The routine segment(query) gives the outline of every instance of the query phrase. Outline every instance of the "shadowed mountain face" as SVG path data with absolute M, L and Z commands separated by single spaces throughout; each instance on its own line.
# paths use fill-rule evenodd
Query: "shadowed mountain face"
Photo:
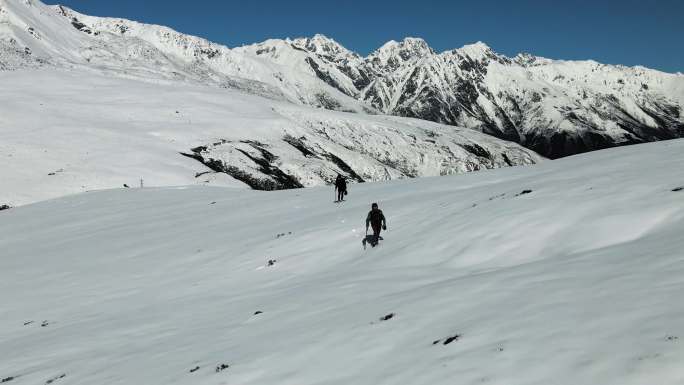
M 386 114 L 417 118 L 470 128 L 504 139 L 517 142 L 547 157 L 554 158 L 615 146 L 676 138 L 684 135 L 684 74 L 669 74 L 644 68 L 605 65 L 591 61 L 559 61 L 523 54 L 511 58 L 498 54 L 481 42 L 440 53 L 435 52 L 420 38 L 407 38 L 400 42 L 390 41 L 365 58 L 322 35 L 292 40 L 273 40 L 233 49 L 160 26 L 148 25 L 122 19 L 91 17 L 60 6 L 47 6 L 35 0 L 0 0 L 0 70 L 46 66 L 80 66 L 130 77 L 207 84 L 236 89 L 276 99 L 333 110 Z

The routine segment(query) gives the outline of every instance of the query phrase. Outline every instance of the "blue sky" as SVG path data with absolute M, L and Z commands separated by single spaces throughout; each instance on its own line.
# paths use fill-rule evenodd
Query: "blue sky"
M 592 59 L 609 64 L 641 65 L 670 72 L 684 71 L 684 0 L 678 0 L 511 0 L 491 1 L 483 0 L 453 1 L 423 0 L 416 1 L 398 0 L 349 0 L 345 1 L 321 0 L 262 0 L 225 1 L 211 0 L 61 0 L 62 4 L 91 15 L 119 17 L 169 26 L 182 32 L 200 36 L 232 47 L 262 41 L 268 38 L 300 37 L 322 32 L 352 50 L 365 55 L 390 39 L 399 40 L 407 36 L 422 37 L 437 51 L 455 48 L 480 40 L 488 44 L 496 51 L 511 56 L 523 51 L 555 59 Z

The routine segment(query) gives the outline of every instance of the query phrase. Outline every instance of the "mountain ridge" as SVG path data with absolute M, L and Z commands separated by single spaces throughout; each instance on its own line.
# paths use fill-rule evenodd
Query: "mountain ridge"
M 63 6 L 46 6 L 38 1 L 4 1 L 18 14 L 22 6 L 39 11 L 25 12 L 30 22 L 7 21 L 10 31 L 0 25 L 0 61 L 0 68 L 38 67 L 49 64 L 95 68 L 122 76 L 217 85 L 280 100 L 333 110 L 405 116 L 474 129 L 499 138 L 516 142 L 547 157 L 554 158 L 614 146 L 677 138 L 684 135 L 684 75 L 667 73 L 638 66 L 605 65 L 591 60 L 583 61 L 554 60 L 523 53 L 512 58 L 496 53 L 482 41 L 437 53 L 423 39 L 412 37 L 388 42 L 365 57 L 349 50 L 331 38 L 318 34 L 310 38 L 278 39 L 232 48 L 178 32 L 163 26 L 150 25 L 122 19 L 86 16 Z M 45 42 L 51 35 L 60 36 L 59 45 Z

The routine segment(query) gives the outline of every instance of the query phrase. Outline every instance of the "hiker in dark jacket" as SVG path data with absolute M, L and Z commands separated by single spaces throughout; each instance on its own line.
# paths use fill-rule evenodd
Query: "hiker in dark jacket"
M 337 191 L 337 201 L 340 202 L 344 200 L 344 197 L 347 193 L 347 186 L 346 179 L 340 174 L 339 173 L 335 181 L 335 187 Z
M 372 227 L 373 233 L 370 243 L 374 247 L 378 244 L 381 230 L 387 230 L 385 217 L 382 211 L 378 207 L 378 203 L 373 203 L 371 211 L 368 214 L 366 220 L 366 232 L 368 232 L 369 225 Z

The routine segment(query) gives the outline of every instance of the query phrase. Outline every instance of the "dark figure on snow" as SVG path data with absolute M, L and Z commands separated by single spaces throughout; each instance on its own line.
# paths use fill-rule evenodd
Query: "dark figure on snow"
M 385 217 L 382 211 L 378 207 L 378 203 L 373 203 L 371 211 L 368 214 L 366 220 L 366 233 L 368 232 L 369 224 L 371 228 L 372 226 L 373 234 L 370 240 L 371 246 L 375 247 L 378 243 L 380 238 L 380 232 L 387 229 Z
M 344 200 L 344 196 L 347 195 L 347 183 L 345 178 L 340 174 L 339 173 L 335 181 L 335 188 L 337 192 L 337 202 L 340 202 Z

